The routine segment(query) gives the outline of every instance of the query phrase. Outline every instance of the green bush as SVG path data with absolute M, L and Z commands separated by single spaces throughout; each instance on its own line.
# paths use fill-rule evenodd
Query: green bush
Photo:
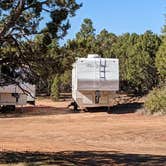
M 145 102 L 145 108 L 147 112 L 148 113 L 153 114 L 157 113 L 166 114 L 166 86 L 165 86 L 161 88 L 156 88 L 154 89 L 149 93 Z
M 160 76 L 160 81 L 162 82 L 166 82 L 166 37 L 165 37 L 162 44 L 159 49 L 156 56 L 155 63 L 156 66 L 159 74 Z
M 66 70 L 60 77 L 61 84 L 60 87 L 60 92 L 67 93 L 71 92 L 71 80 L 72 74 L 71 70 Z
M 58 100 L 60 96 L 59 88 L 60 86 L 60 78 L 58 75 L 56 76 L 55 77 L 52 84 L 51 89 L 51 96 L 53 100 Z

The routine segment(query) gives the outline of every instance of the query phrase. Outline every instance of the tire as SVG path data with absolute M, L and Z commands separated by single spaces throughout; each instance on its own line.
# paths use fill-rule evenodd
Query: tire
M 1 111 L 4 112 L 10 112 L 15 111 L 15 105 L 5 105 L 7 106 L 2 106 Z

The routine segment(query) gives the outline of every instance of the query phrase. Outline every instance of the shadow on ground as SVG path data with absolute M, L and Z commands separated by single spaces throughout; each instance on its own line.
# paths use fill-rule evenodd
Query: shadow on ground
M 0 152 L 0 165 L 4 164 L 11 165 L 9 164 L 14 164 L 30 166 L 37 165 L 37 166 L 46 165 L 57 165 L 62 166 L 60 165 L 67 166 L 72 165 L 83 166 L 87 165 L 94 166 L 109 165 L 107 166 L 114 165 L 128 165 L 132 166 L 139 165 L 158 166 L 162 166 L 166 165 L 166 156 L 149 155 L 145 154 L 126 154 L 117 152 L 93 151 L 69 151 L 65 152 L 50 153 L 30 152 Z
M 110 111 L 107 112 L 111 113 L 116 114 L 121 114 L 134 113 L 138 111 L 138 110 L 143 108 L 143 103 L 134 102 L 134 103 L 119 104 L 115 106 L 111 107 Z
M 0 118 L 17 118 L 33 116 L 41 116 L 52 115 L 56 115 L 65 114 L 74 113 L 73 111 L 65 107 L 59 108 L 47 106 L 26 106 L 22 108 L 16 108 L 16 110 L 14 111 L 8 111 L 0 112 Z
M 89 107 L 88 112 L 94 113 L 92 112 L 106 112 L 112 114 L 123 114 L 134 113 L 138 111 L 138 110 L 143 108 L 143 103 L 133 102 L 135 103 L 128 103 L 122 104 L 118 104 L 112 107 L 111 106 L 109 110 L 108 111 L 108 107 L 102 107 L 94 108 L 90 108 Z
M 54 115 L 69 114 L 74 113 L 78 113 L 80 112 L 75 112 L 71 109 L 69 109 L 65 107 L 59 108 L 47 106 L 33 106 L 35 107 L 30 106 L 26 106 L 22 108 L 24 109 L 18 108 L 14 111 L 12 111 L 0 112 L 0 118 L 18 118 L 32 116 L 39 116 Z M 111 106 L 109 111 L 108 108 L 109 107 L 100 107 L 90 108 L 89 107 L 88 112 L 92 113 L 101 112 L 106 112 L 110 114 L 123 114 L 134 113 L 138 111 L 139 109 L 143 108 L 143 103 L 139 103 L 135 102 L 136 103 L 119 104 L 112 107 Z

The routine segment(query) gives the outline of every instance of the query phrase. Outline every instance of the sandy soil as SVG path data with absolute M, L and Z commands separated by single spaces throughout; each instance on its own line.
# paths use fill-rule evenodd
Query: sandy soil
M 135 165 L 136 163 L 148 165 L 166 165 L 166 116 L 152 116 L 142 115 L 136 112 L 141 109 L 139 103 L 128 104 L 115 107 L 114 106 L 110 112 L 108 112 L 103 108 L 89 112 L 74 113 L 73 111 L 66 108 L 70 101 L 54 102 L 48 99 L 38 100 L 36 107 L 26 106 L 22 111 L 19 107 L 16 112 L 10 113 L 0 113 L 0 164 L 7 164 L 11 162 L 22 163 L 31 159 L 35 156 L 46 161 L 54 160 L 54 164 L 56 165 L 58 160 L 60 165 L 116 165 Z M 38 160 L 31 160 L 37 164 Z M 45 161 L 46 166 L 50 164 Z

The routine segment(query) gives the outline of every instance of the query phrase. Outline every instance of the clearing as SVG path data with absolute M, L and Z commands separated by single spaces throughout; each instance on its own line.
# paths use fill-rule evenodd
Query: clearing
M 43 99 L 38 101 L 36 107 L 25 107 L 23 112 L 19 107 L 17 111 L 10 113 L 0 113 L 0 165 L 12 164 L 21 165 L 78 165 L 155 165 L 166 165 L 166 116 L 152 116 L 142 115 L 136 112 L 135 111 L 141 107 L 140 103 L 123 104 L 118 107 L 112 109 L 113 111 L 108 112 L 103 108 L 89 112 L 74 113 L 70 110 L 66 108 L 70 101 L 57 102 L 53 102 L 49 99 Z

